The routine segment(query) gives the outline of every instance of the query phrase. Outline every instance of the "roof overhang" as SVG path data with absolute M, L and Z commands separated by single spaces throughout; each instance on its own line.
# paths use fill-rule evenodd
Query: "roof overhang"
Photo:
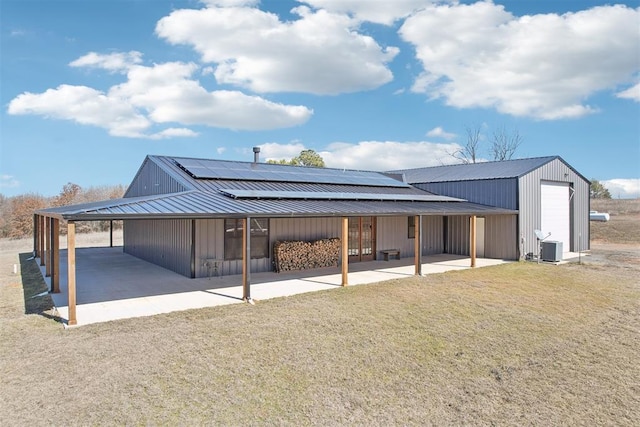
M 234 199 L 219 193 L 211 193 L 191 190 L 184 192 L 161 195 L 107 200 L 100 202 L 38 210 L 37 214 L 69 221 L 127 220 L 146 219 L 201 219 L 224 218 L 260 217 L 271 218 L 308 217 L 381 216 L 395 216 L 430 215 L 445 216 L 468 215 L 514 215 L 519 211 L 498 208 L 462 201 L 335 200 L 315 199 Z

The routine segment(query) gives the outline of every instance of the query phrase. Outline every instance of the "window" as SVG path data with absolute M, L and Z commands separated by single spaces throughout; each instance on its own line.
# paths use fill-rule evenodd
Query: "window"
M 244 219 L 225 219 L 225 233 L 224 237 L 225 255 L 225 260 L 231 260 L 242 259 L 242 247 L 243 223 Z M 265 218 L 252 218 L 250 224 L 251 233 L 250 237 L 251 241 L 251 258 L 269 258 L 269 234 L 268 232 L 269 220 Z
M 410 239 L 415 238 L 415 228 L 416 230 L 415 223 L 415 216 L 409 216 L 408 219 L 408 238 Z

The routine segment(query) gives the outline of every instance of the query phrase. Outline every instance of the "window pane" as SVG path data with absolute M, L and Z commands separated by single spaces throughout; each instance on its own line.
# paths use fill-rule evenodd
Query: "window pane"
M 243 219 L 225 219 L 225 234 L 224 238 L 225 260 L 235 260 L 242 259 L 242 247 Z M 269 224 L 269 219 L 259 218 L 261 219 L 251 219 L 250 230 L 251 228 L 251 258 L 269 258 L 269 232 L 268 228 Z

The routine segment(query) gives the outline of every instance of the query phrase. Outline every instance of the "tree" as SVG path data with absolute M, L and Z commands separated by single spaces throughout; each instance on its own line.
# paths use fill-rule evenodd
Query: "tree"
M 520 134 L 517 129 L 515 129 L 509 133 L 504 126 L 493 132 L 490 149 L 490 153 L 495 161 L 499 161 L 510 160 L 513 156 L 518 147 L 522 144 L 523 138 Z
M 477 125 L 474 127 L 466 127 L 467 141 L 465 146 L 453 153 L 452 156 L 462 161 L 464 164 L 475 163 L 478 159 L 481 125 Z
M 17 239 L 33 235 L 33 219 L 34 211 L 42 209 L 46 207 L 46 200 L 41 196 L 37 194 L 28 194 L 16 196 L 11 198 L 11 213 L 9 219 L 9 228 L 7 233 L 9 238 Z
M 288 161 L 284 159 L 278 160 L 268 160 L 267 163 L 276 164 L 281 164 L 297 166 L 319 167 L 323 168 L 325 165 L 323 158 L 317 153 L 311 149 L 302 150 L 298 156 L 294 157 Z
M 326 166 L 322 157 L 312 149 L 309 149 L 301 151 L 300 155 L 292 159 L 292 164 L 303 166 L 321 167 L 322 168 Z
M 592 178 L 590 186 L 590 197 L 593 199 L 612 199 L 611 195 L 608 189 L 603 186 L 598 180 Z
M 56 198 L 55 203 L 56 206 L 65 206 L 73 204 L 75 200 L 82 190 L 80 186 L 74 183 L 69 182 L 64 185 L 62 190 Z

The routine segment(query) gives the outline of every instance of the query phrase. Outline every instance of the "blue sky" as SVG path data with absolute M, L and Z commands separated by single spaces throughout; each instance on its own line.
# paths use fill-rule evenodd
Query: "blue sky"
M 253 145 L 262 147 L 261 160 L 289 158 L 308 148 L 320 153 L 329 167 L 381 170 L 440 165 L 458 161 L 451 155 L 467 142 L 466 128 L 481 129 L 480 156 L 489 160 L 488 143 L 495 131 L 517 132 L 524 140 L 513 158 L 560 155 L 586 177 L 602 180 L 615 197 L 640 197 L 640 9 L 636 0 L 613 4 L 602 1 L 536 1 L 310 0 L 306 1 L 186 0 L 2 0 L 0 7 L 1 66 L 0 85 L 0 192 L 7 196 L 24 193 L 57 194 L 68 181 L 86 187 L 129 183 L 147 153 L 251 161 Z

